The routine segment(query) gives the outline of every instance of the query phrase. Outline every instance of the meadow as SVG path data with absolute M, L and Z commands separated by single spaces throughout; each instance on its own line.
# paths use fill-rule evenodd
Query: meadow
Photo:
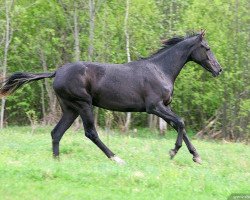
M 51 140 L 50 133 L 51 127 L 39 127 L 32 133 L 30 127 L 10 127 L 0 131 L 0 200 L 53 200 L 57 199 L 74 200 L 142 200 L 160 200 L 173 199 L 188 200 L 192 199 L 207 200 L 227 199 L 233 193 L 250 194 L 250 146 L 242 143 L 233 143 L 222 141 L 208 141 L 192 139 L 203 160 L 203 165 L 198 165 L 192 161 L 192 157 L 184 145 L 174 160 L 169 160 L 168 150 L 174 146 L 176 134 L 172 132 L 168 133 L 165 138 L 159 137 L 155 133 L 149 134 L 149 129 L 141 130 L 135 135 L 126 136 L 113 132 L 107 136 L 106 131 L 100 130 L 100 136 L 107 145 L 119 156 L 126 161 L 126 165 L 120 166 L 106 158 L 100 150 L 84 136 L 82 130 L 74 132 L 72 128 L 65 134 L 61 142 L 61 155 L 60 160 L 54 160 L 51 155 Z M 143 137 L 140 135 L 148 135 Z

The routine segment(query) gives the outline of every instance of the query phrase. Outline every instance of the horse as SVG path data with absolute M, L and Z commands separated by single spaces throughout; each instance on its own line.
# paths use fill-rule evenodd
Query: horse
M 223 70 L 211 50 L 205 38 L 205 31 L 180 37 L 174 37 L 168 40 L 163 41 L 163 47 L 149 57 L 122 64 L 112 64 L 93 62 L 86 62 L 82 61 L 63 65 L 54 72 L 50 73 L 15 73 L 6 79 L 4 84 L 0 89 L 0 96 L 7 96 L 25 84 L 34 81 L 46 78 L 54 78 L 53 87 L 62 111 L 62 117 L 55 127 L 51 132 L 53 157 L 59 158 L 59 144 L 61 139 L 65 132 L 79 115 L 82 119 L 86 137 L 99 147 L 108 158 L 120 164 L 126 163 L 115 154 L 103 143 L 99 137 L 94 124 L 93 107 L 94 106 L 114 111 L 129 112 L 145 112 L 156 115 L 164 120 L 176 130 L 178 134 L 174 148 L 169 151 L 170 157 L 172 160 L 182 145 L 183 139 L 189 151 L 193 156 L 193 161 L 197 163 L 201 164 L 202 160 L 198 152 L 188 137 L 185 128 L 184 121 L 172 111 L 170 105 L 172 100 L 174 85 L 176 78 L 186 63 L 192 61 L 201 66 L 208 71 L 215 77 L 219 75 Z

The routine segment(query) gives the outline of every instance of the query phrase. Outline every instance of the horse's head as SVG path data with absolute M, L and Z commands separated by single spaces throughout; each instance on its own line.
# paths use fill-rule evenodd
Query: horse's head
M 211 50 L 204 38 L 205 34 L 205 31 L 202 31 L 198 36 L 197 35 L 195 48 L 192 52 L 190 56 L 190 59 L 200 65 L 208 71 L 212 73 L 213 76 L 217 76 L 222 72 L 222 68 L 221 67 Z

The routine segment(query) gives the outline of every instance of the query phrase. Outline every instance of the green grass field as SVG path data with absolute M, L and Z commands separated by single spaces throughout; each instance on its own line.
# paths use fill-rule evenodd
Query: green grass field
M 123 136 L 114 133 L 109 137 L 102 132 L 100 135 L 104 142 L 119 156 L 127 162 L 125 166 L 120 166 L 108 160 L 100 150 L 86 138 L 82 136 L 82 131 L 75 133 L 71 130 L 67 132 L 61 142 L 61 157 L 59 161 L 52 159 L 51 150 L 50 128 L 37 128 L 32 135 L 30 127 L 17 127 L 0 130 L 0 200 L 55 200 L 59 199 L 72 200 L 140 200 L 173 200 L 178 199 L 183 200 L 187 199 L 208 200 L 226 199 L 231 193 L 250 193 L 250 146 L 238 143 L 232 143 L 192 140 L 203 160 L 203 165 L 198 165 L 192 161 L 192 157 L 184 145 L 174 160 L 169 160 L 168 150 L 174 146 L 176 136 L 171 133 L 163 139 L 154 135 L 150 137 L 135 137 Z

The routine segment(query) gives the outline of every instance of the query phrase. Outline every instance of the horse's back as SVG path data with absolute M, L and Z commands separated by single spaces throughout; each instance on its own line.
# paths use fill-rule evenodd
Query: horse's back
M 66 64 L 57 70 L 53 86 L 55 91 L 58 96 L 67 99 L 73 99 L 85 101 L 87 100 L 96 106 L 112 110 L 125 111 L 145 111 L 144 101 L 143 76 L 142 66 L 133 67 L 128 64 L 107 64 L 83 62 Z

